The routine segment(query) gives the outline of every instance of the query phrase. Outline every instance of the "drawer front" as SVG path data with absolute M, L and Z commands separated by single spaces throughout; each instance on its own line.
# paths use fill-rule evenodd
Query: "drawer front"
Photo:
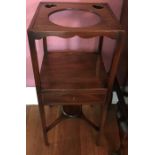
M 52 91 L 42 93 L 42 102 L 45 104 L 64 104 L 62 105 L 69 104 L 73 105 L 86 104 L 102 104 L 104 101 L 106 95 L 106 91 L 100 90 L 85 90 L 79 91 L 75 90 L 72 90 L 68 91 Z

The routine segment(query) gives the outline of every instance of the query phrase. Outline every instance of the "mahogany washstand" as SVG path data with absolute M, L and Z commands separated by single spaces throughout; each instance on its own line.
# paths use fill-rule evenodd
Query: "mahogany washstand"
M 102 145 L 104 128 L 104 124 L 108 110 L 108 106 L 111 102 L 112 94 L 112 89 L 116 75 L 120 58 L 121 52 L 123 49 L 125 37 L 125 31 L 124 31 L 107 3 L 75 3 L 45 2 L 41 2 L 39 5 L 28 29 L 28 35 L 31 57 L 36 87 L 40 113 L 44 137 L 45 143 L 47 145 L 49 144 L 48 139 L 47 132 L 62 120 L 67 118 L 78 117 L 83 119 L 98 131 L 97 145 Z M 47 44 L 47 36 L 54 36 L 68 38 L 76 36 L 84 38 L 98 37 L 99 39 L 98 47 L 94 52 L 78 51 L 80 52 L 70 51 L 61 52 L 48 51 Z M 61 20 L 57 19 L 52 19 L 55 13 L 69 11 L 75 12 L 79 10 L 80 12 L 89 13 L 98 18 L 88 26 L 85 20 L 90 16 L 85 16 L 82 22 L 77 24 L 68 26 L 61 24 Z M 102 48 L 104 36 L 117 40 L 117 41 L 110 68 L 108 71 L 104 68 L 104 63 L 102 59 Z M 99 126 L 97 126 L 88 119 L 82 112 L 82 105 L 100 105 L 102 109 L 101 121 Z M 59 118 L 49 125 L 46 124 L 45 109 L 44 109 L 46 105 L 54 106 L 61 105 L 62 107 L 62 113 Z M 40 71 L 39 69 L 37 53 L 35 41 L 43 39 L 44 54 L 41 69 Z

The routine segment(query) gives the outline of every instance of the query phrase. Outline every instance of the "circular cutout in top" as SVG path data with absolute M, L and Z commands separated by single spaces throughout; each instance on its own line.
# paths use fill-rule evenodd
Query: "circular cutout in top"
M 46 4 L 45 7 L 48 8 L 55 7 L 57 5 L 50 3 L 48 4 Z
M 101 9 L 105 7 L 104 6 L 99 4 L 96 4 L 92 6 L 97 9 Z
M 60 26 L 69 27 L 77 28 L 82 27 L 88 27 L 93 26 L 97 24 L 101 21 L 100 16 L 92 12 L 87 11 L 85 10 L 71 9 L 67 9 L 65 10 L 61 10 L 53 13 L 49 15 L 49 20 L 53 23 Z

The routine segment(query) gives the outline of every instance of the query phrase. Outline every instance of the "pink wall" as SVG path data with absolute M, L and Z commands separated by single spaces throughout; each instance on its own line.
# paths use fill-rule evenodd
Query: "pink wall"
M 72 49 L 70 50 L 86 49 L 92 51 L 97 48 L 96 47 L 97 38 L 84 39 L 77 37 L 66 39 L 55 37 L 49 37 L 48 40 L 48 49 L 51 50 L 55 50 Z M 108 2 L 116 16 L 119 19 L 121 13 L 122 1 L 123 0 L 73 0 L 54 0 L 53 2 L 59 1 L 62 2 L 96 2 L 94 3 Z M 28 40 L 27 38 L 26 47 L 26 71 L 26 86 L 34 86 L 34 80 L 33 76 L 32 67 L 30 56 L 29 46 L 28 44 Z M 32 0 L 27 0 L 26 5 L 26 15 L 27 13 L 26 20 L 26 25 L 28 29 L 28 27 L 38 5 L 41 0 Z M 107 37 L 104 41 L 104 49 L 103 47 L 104 55 L 104 59 L 106 62 L 108 68 L 109 65 L 107 64 L 109 64 L 115 43 L 115 41 L 108 38 Z M 43 53 L 42 40 L 40 40 L 36 42 L 37 46 L 38 56 L 39 62 L 39 66 L 41 65 Z M 42 0 L 43 1 L 48 1 L 46 0 Z

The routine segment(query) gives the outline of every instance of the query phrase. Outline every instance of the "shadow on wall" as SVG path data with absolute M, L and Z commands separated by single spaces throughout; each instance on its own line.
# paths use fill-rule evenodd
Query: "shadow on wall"
M 98 38 L 92 38 L 86 39 L 80 38 L 76 36 L 77 37 L 69 38 L 65 39 L 57 37 L 48 37 L 48 49 L 49 51 L 65 50 L 74 50 L 78 51 L 79 50 L 88 51 L 92 52 L 97 49 L 98 42 Z M 108 2 L 113 11 L 118 19 L 120 18 L 122 2 L 122 0 L 114 0 L 116 1 L 110 0 L 85 0 L 55 0 L 55 2 L 59 2 L 57 1 L 64 2 L 92 2 L 99 3 Z M 104 58 L 106 68 L 108 69 L 110 63 L 113 50 L 115 45 L 115 41 L 111 39 L 107 38 L 104 38 L 103 51 L 103 60 Z M 28 38 L 25 40 L 27 41 L 26 44 L 26 57 L 26 86 L 34 86 L 34 79 L 32 70 L 32 66 L 31 61 L 29 47 L 28 42 Z M 29 25 L 33 16 L 38 5 L 41 0 L 27 0 L 26 5 L 26 27 L 28 28 Z M 39 65 L 40 67 L 41 65 L 43 55 L 43 51 L 42 40 L 38 40 L 40 41 L 36 41 L 36 45 L 38 53 Z M 43 0 L 41 1 L 45 1 L 47 0 Z M 91 22 L 91 21 L 92 20 L 88 21 Z

